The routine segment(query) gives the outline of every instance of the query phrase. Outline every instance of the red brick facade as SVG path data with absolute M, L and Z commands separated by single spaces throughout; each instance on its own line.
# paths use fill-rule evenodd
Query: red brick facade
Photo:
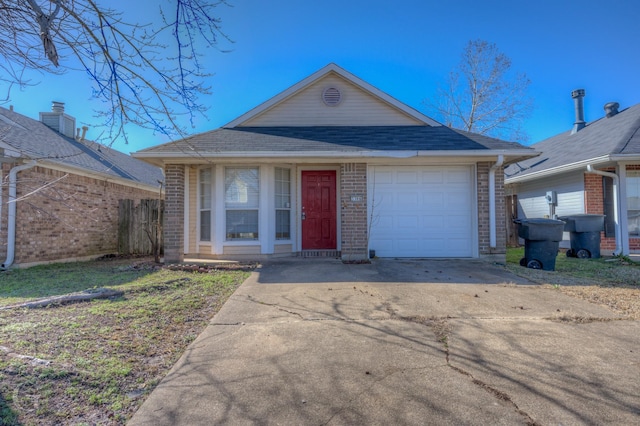
M 496 190 L 495 194 L 496 238 L 496 248 L 491 248 L 490 243 L 489 197 L 489 170 L 494 163 L 490 162 L 477 163 L 477 170 L 478 236 L 479 256 L 500 255 L 506 254 L 506 217 L 504 183 L 504 174 L 502 166 L 495 171 L 495 186 Z
M 367 198 L 367 165 L 364 163 L 349 163 L 341 165 L 341 173 L 340 184 L 341 198 L 340 202 L 341 210 L 341 224 L 342 258 L 345 260 L 362 260 L 368 258 Z
M 164 249 L 165 263 L 178 263 L 184 261 L 184 230 L 185 210 L 184 206 L 185 192 L 185 169 L 184 165 L 165 165 L 165 212 L 164 219 Z
M 158 193 L 120 184 L 107 180 L 83 176 L 42 167 L 35 167 L 18 173 L 17 182 L 15 265 L 78 259 L 88 257 L 117 252 L 118 204 L 119 199 L 139 199 L 158 198 Z M 8 182 L 8 173 L 13 165 L 2 164 L 2 208 L 0 220 L 0 262 L 3 262 L 7 254 Z

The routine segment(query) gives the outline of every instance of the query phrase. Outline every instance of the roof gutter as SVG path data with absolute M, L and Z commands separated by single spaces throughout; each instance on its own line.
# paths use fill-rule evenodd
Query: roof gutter
M 531 180 L 549 175 L 549 176 L 560 173 L 578 170 L 581 170 L 590 165 L 615 161 L 613 157 L 609 155 L 602 156 L 565 165 L 555 167 L 526 174 L 527 175 L 509 177 L 505 178 L 505 184 L 509 184 Z
M 496 171 L 504 164 L 504 157 L 501 153 L 496 161 L 489 171 L 489 221 L 490 243 L 490 248 L 496 248 L 497 243 L 496 230 L 496 199 L 495 176 Z
M 587 167 L 587 173 L 599 175 L 612 178 L 614 186 L 613 191 L 613 196 L 614 198 L 613 203 L 614 209 L 615 231 L 616 248 L 613 254 L 615 256 L 619 256 L 622 252 L 621 238 L 620 219 L 620 215 L 618 203 L 619 197 L 618 193 L 619 191 L 619 178 L 616 174 L 602 171 L 594 169 L 590 163 Z
M 405 150 L 383 151 L 378 150 L 358 151 L 309 151 L 305 152 L 295 151 L 270 151 L 260 152 L 252 151 L 200 153 L 196 156 L 195 154 L 180 152 L 149 152 L 139 151 L 131 154 L 134 158 L 145 159 L 179 159 L 240 158 L 312 158 L 316 157 L 331 158 L 402 158 L 425 157 L 450 157 L 454 156 L 483 157 L 494 157 L 498 155 L 505 155 L 521 157 L 533 157 L 540 154 L 527 149 L 521 150 L 439 150 L 435 151 L 421 150 Z
M 17 194 L 17 173 L 34 167 L 37 165 L 37 161 L 29 161 L 28 163 L 14 167 L 10 170 L 9 177 L 9 182 L 8 211 L 7 234 L 7 256 L 5 262 L 0 265 L 0 269 L 7 269 L 13 264 L 15 255 L 16 214 L 16 202 L 15 202 Z

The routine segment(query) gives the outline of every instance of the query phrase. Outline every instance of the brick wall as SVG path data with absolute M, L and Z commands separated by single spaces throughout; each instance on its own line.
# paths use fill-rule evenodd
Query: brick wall
M 478 238 L 479 252 L 480 256 L 493 255 L 497 254 L 501 255 L 506 253 L 506 217 L 504 183 L 504 175 L 502 167 L 495 171 L 495 198 L 496 204 L 495 208 L 496 224 L 496 247 L 491 249 L 490 244 L 489 198 L 489 171 L 493 163 L 491 162 L 482 162 L 477 164 L 478 212 Z
M 584 177 L 585 193 L 584 197 L 585 209 L 585 213 L 590 214 L 604 214 L 604 196 L 602 176 L 600 175 L 585 172 Z M 610 237 L 608 238 L 604 236 L 604 232 L 602 232 L 600 248 L 602 252 L 612 252 L 616 247 L 615 237 Z M 615 169 L 603 169 L 603 171 L 611 172 L 615 172 Z
M 159 192 L 143 190 L 103 180 L 81 176 L 41 167 L 35 167 L 18 173 L 17 187 L 16 240 L 14 264 L 24 264 L 64 260 L 117 252 L 118 199 L 132 199 L 157 198 Z M 1 262 L 6 258 L 8 195 L 8 189 L 3 185 L 2 225 L 0 251 Z M 5 165 L 3 169 L 3 178 L 7 174 L 11 166 Z
M 368 251 L 367 198 L 367 180 L 366 176 L 367 168 L 366 164 L 362 163 L 349 163 L 341 165 L 341 176 L 340 180 L 341 198 L 341 248 L 343 260 L 362 260 L 368 258 Z M 362 197 L 357 201 L 352 201 L 352 196 Z
M 185 181 L 185 169 L 184 165 L 170 165 L 165 165 L 165 198 L 164 243 L 164 249 L 165 263 L 177 263 L 184 261 L 184 227 L 185 211 L 184 207 Z

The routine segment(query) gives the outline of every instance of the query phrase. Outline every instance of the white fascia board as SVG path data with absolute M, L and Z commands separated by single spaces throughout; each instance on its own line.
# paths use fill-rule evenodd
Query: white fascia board
M 521 176 L 517 176 L 505 178 L 505 184 L 509 184 L 529 181 L 566 172 L 582 169 L 586 170 L 586 166 L 590 164 L 592 165 L 596 165 L 613 161 L 610 155 L 605 155 L 607 156 L 598 157 L 573 163 L 555 167 L 531 173 Z
M 133 154 L 134 158 L 145 159 L 155 162 L 182 164 L 191 164 L 195 162 L 206 162 L 218 159 L 301 159 L 334 158 L 348 159 L 361 158 L 405 158 L 428 157 L 467 157 L 496 158 L 500 155 L 517 158 L 533 156 L 530 150 L 515 150 L 511 151 L 499 150 L 461 150 L 415 151 L 398 150 L 394 151 L 308 151 L 304 152 L 296 151 L 270 151 L 257 153 L 244 151 L 236 152 L 201 153 L 194 155 L 181 152 L 151 153 L 138 152 Z
M 612 161 L 628 163 L 629 162 L 640 162 L 640 155 L 636 154 L 621 154 L 619 155 L 611 155 L 610 158 Z
M 328 73 L 333 72 L 355 85 L 366 91 L 373 96 L 379 98 L 413 118 L 430 126 L 442 126 L 442 124 L 421 113 L 378 89 L 361 79 L 340 67 L 334 63 L 331 63 L 317 71 L 289 88 L 250 110 L 222 127 L 227 128 L 236 127 L 278 104 L 288 98 L 310 85 Z

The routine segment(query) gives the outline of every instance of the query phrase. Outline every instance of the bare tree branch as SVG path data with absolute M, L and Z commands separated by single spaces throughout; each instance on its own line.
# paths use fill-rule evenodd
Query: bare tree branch
M 58 74 L 68 71 L 84 71 L 93 83 L 93 96 L 104 101 L 105 108 L 97 112 L 108 128 L 105 139 L 112 140 L 121 136 L 127 138 L 125 126 L 131 124 L 150 129 L 171 137 L 184 135 L 184 127 L 178 117 L 186 116 L 192 125 L 196 115 L 203 115 L 207 109 L 201 96 L 209 93 L 209 87 L 204 83 L 211 74 L 202 63 L 201 57 L 210 48 L 216 48 L 220 38 L 231 41 L 222 31 L 214 10 L 225 1 L 212 2 L 205 0 L 171 0 L 160 5 L 157 22 L 141 23 L 130 21 L 123 12 L 101 5 L 98 0 L 0 0 L 0 32 L 3 36 L 0 45 L 0 88 L 5 87 L 7 101 L 13 86 L 23 87 L 37 83 L 25 78 L 27 71 Z
M 522 130 L 522 124 L 532 111 L 533 103 L 527 92 L 530 82 L 525 74 L 512 74 L 511 69 L 511 60 L 497 49 L 495 44 L 480 40 L 469 41 L 462 54 L 461 60 L 456 69 L 449 74 L 444 86 L 439 87 L 436 98 L 425 102 L 429 108 L 445 125 L 467 131 L 507 139 L 524 141 L 528 138 Z

